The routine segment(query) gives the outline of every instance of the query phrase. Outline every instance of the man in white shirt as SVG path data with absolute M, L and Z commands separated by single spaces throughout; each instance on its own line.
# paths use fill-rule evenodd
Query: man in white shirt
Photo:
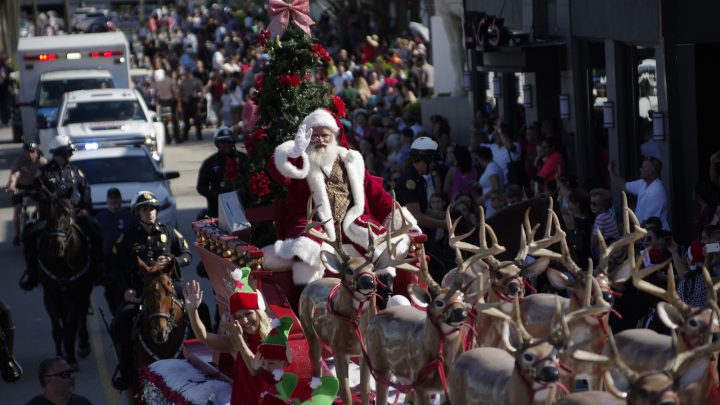
M 637 204 L 635 213 L 639 221 L 642 222 L 651 217 L 656 217 L 660 218 L 664 230 L 670 231 L 667 210 L 667 195 L 662 182 L 659 177 L 662 170 L 662 164 L 660 160 L 653 157 L 645 159 L 640 168 L 640 179 L 631 182 L 627 182 L 615 172 L 615 163 L 611 162 L 608 167 L 612 183 L 618 186 L 624 191 L 637 196 Z
M 509 171 L 508 164 L 511 160 L 514 161 L 521 159 L 521 149 L 519 143 L 513 142 L 509 135 L 509 128 L 504 124 L 496 125 L 495 131 L 491 134 L 493 142 L 491 143 L 483 143 L 479 145 L 488 148 L 493 152 L 493 160 L 502 168 L 504 176 L 503 180 L 503 184 L 509 184 L 508 179 Z

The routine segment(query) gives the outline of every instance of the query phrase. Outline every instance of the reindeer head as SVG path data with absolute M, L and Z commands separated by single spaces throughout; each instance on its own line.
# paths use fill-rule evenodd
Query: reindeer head
M 468 315 L 464 299 L 464 295 L 460 288 L 460 283 L 454 283 L 451 287 L 441 288 L 433 279 L 429 273 L 427 260 L 423 246 L 418 257 L 419 265 L 417 270 L 427 285 L 427 290 L 418 285 L 412 285 L 408 287 L 408 293 L 411 300 L 415 306 L 426 310 L 428 317 L 442 333 L 447 333 L 460 328 L 466 320 Z
M 711 338 L 716 338 L 720 330 L 718 319 L 717 288 L 720 288 L 720 283 L 713 285 L 711 278 L 707 269 L 703 268 L 703 276 L 707 289 L 708 307 L 702 308 L 691 307 L 678 296 L 676 288 L 673 267 L 669 260 L 665 262 L 639 270 L 643 260 L 636 259 L 636 268 L 632 276 L 635 286 L 639 289 L 665 301 L 657 303 L 658 316 L 666 326 L 675 332 L 679 340 L 675 343 L 686 349 L 690 349 L 700 346 Z M 665 289 L 659 287 L 644 280 L 647 277 L 667 266 L 667 285 Z
M 668 366 L 664 369 L 639 373 L 629 368 L 622 358 L 613 334 L 609 332 L 608 341 L 610 349 L 610 356 L 601 355 L 581 350 L 575 351 L 572 356 L 577 360 L 602 364 L 610 368 L 614 368 L 627 377 L 630 384 L 628 392 L 622 392 L 616 386 L 609 370 L 604 373 L 605 383 L 609 392 L 621 399 L 626 399 L 628 404 L 643 405 L 680 405 L 681 403 L 676 391 L 679 379 L 682 375 L 683 367 L 699 358 L 709 356 L 720 348 L 720 343 L 707 343 L 690 351 L 676 354 Z
M 306 227 L 306 233 L 332 246 L 333 251 L 322 251 L 320 255 L 322 262 L 327 270 L 340 275 L 342 286 L 352 293 L 354 299 L 358 301 L 364 301 L 373 295 L 377 289 L 377 282 L 376 271 L 403 266 L 415 259 L 403 260 L 395 259 L 397 244 L 393 244 L 392 239 L 409 231 L 412 225 L 402 213 L 400 224 L 397 228 L 395 219 L 396 209 L 394 201 L 391 213 L 390 227 L 379 240 L 375 240 L 371 229 L 368 225 L 368 249 L 363 256 L 352 257 L 345 251 L 342 241 L 342 229 L 340 223 L 336 224 L 336 237 L 333 241 L 324 234 L 317 231 L 315 227 L 323 224 L 311 221 L 317 211 L 312 209 L 312 199 L 308 200 L 308 219 Z M 385 243 L 385 249 L 376 258 L 376 245 Z

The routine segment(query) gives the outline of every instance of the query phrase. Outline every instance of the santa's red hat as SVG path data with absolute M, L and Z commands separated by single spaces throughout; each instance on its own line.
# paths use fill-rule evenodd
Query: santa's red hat
M 344 132 L 344 128 L 338 118 L 331 112 L 323 108 L 318 108 L 307 116 L 305 118 L 302 123 L 308 128 L 321 127 L 326 127 L 336 134 L 338 144 L 348 149 L 348 143 Z

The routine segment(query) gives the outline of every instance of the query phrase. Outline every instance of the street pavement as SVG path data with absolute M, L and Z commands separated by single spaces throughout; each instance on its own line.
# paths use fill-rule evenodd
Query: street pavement
M 43 306 L 41 287 L 29 293 L 22 291 L 18 286 L 18 281 L 25 267 L 21 248 L 12 246 L 12 212 L 9 193 L 0 192 L 0 218 L 4 226 L 0 227 L 0 297 L 10 306 L 16 329 L 15 340 L 15 357 L 24 369 L 24 375 L 17 383 L 9 384 L 0 379 L 0 404 L 21 405 L 42 391 L 37 376 L 37 367 L 42 360 L 55 355 L 49 319 Z M 113 389 L 110 381 L 115 368 L 116 360 L 109 335 L 100 316 L 101 308 L 109 323 L 110 319 L 109 310 L 104 299 L 102 287 L 95 287 L 92 297 L 93 313 L 87 317 L 92 349 L 91 355 L 78 361 L 80 369 L 75 378 L 75 392 L 88 398 L 96 405 L 105 404 L 113 405 L 127 403 L 126 395 Z M 191 223 L 206 203 L 204 197 L 198 195 L 195 190 L 198 170 L 202 161 L 216 150 L 211 141 L 212 129 L 205 129 L 203 141 L 196 141 L 192 135 L 190 141 L 180 145 L 174 144 L 165 148 L 165 170 L 179 170 L 181 177 L 172 181 L 172 188 L 177 200 L 179 230 L 192 246 L 195 239 L 191 229 Z M 10 128 L 0 128 L 0 182 L 4 190 L 11 164 L 21 152 L 21 144 L 13 143 Z M 193 263 L 184 269 L 184 280 L 197 279 L 195 268 L 199 261 L 199 254 L 192 248 Z M 208 297 L 212 297 L 211 287 L 207 279 L 201 279 L 205 300 L 214 312 L 214 305 Z

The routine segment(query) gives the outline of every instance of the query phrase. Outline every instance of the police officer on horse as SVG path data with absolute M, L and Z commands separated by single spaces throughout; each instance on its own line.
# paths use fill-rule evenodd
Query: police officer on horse
M 48 197 L 43 193 L 52 193 L 54 198 L 63 199 L 69 199 L 75 209 L 76 222 L 82 231 L 90 248 L 91 256 L 96 266 L 100 263 L 102 235 L 90 214 L 92 210 L 91 190 L 84 175 L 80 169 L 69 162 L 75 148 L 67 136 L 57 136 L 50 141 L 49 146 L 52 157 L 51 161 L 40 169 L 40 174 L 33 191 L 38 192 L 41 199 Z M 23 236 L 24 253 L 27 267 L 19 285 L 25 290 L 30 291 L 38 285 L 39 267 L 37 258 L 39 253 L 37 243 L 38 237 L 45 228 L 45 222 L 42 217 L 37 223 L 28 227 Z M 40 211 L 40 216 L 46 214 Z
M 138 223 L 119 236 L 112 249 L 115 276 L 119 283 L 117 288 L 124 292 L 125 305 L 119 310 L 113 320 L 111 330 L 119 360 L 118 371 L 112 381 L 114 387 L 119 390 L 124 390 L 129 387 L 135 374 L 133 362 L 132 343 L 134 320 L 139 311 L 139 304 L 143 288 L 143 272 L 140 267 L 139 259 L 149 267 L 153 267 L 171 276 L 177 295 L 181 297 L 182 287 L 180 283 L 182 276 L 180 268 L 190 264 L 191 258 L 188 243 L 179 231 L 158 221 L 159 199 L 150 191 L 141 191 L 135 197 L 132 203 L 132 211 L 138 218 Z

